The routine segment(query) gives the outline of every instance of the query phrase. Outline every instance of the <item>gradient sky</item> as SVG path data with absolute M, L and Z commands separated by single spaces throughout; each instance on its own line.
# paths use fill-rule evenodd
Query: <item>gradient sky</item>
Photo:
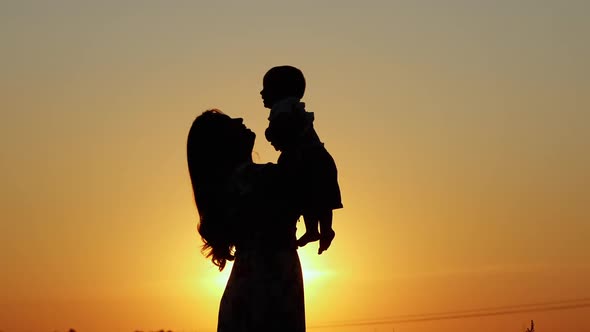
M 340 322 L 584 298 L 590 298 L 590 22 L 588 1 L 229 1 L 15 1 L 0 2 L 0 332 L 64 331 L 71 327 L 82 332 L 150 330 L 205 331 L 213 328 L 227 272 L 219 273 L 199 252 L 197 220 L 185 159 L 186 136 L 193 118 L 213 106 L 243 120 L 257 135 L 255 161 L 276 161 L 278 155 L 264 138 L 268 113 L 260 101 L 261 78 L 272 65 L 292 64 L 302 69 L 309 83 L 304 100 L 316 117 L 316 130 L 337 161 L 345 208 L 335 213 L 336 239 L 329 251 L 318 258 L 315 245 L 300 250 L 306 278 L 306 302 L 308 326 Z M 539 331 L 590 331 L 589 307 L 569 310 L 391 325 L 314 329 L 309 331 L 442 331 L 519 331 L 534 318 Z

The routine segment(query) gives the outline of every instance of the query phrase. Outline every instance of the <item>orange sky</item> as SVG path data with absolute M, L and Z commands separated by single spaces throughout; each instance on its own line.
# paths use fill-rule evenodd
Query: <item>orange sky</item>
M 281 4 L 273 1 L 225 4 L 192 2 L 108 1 L 82 4 L 74 1 L 11 1 L 0 3 L 0 180 L 0 331 L 64 331 L 71 327 L 83 332 L 171 329 L 177 331 L 205 331 L 215 326 L 218 305 L 227 272 L 220 274 L 199 252 L 195 210 L 185 161 L 185 140 L 192 119 L 205 109 L 215 107 L 240 118 L 258 135 L 255 159 L 260 162 L 276 161 L 277 154 L 263 137 L 268 115 L 259 97 L 263 73 L 272 66 L 289 63 L 302 69 L 309 83 L 304 100 L 316 117 L 316 129 L 337 162 L 345 209 L 335 212 L 336 241 L 327 253 L 318 258 L 315 246 L 300 250 L 306 276 L 306 302 L 308 326 L 351 321 L 575 299 L 590 298 L 590 153 L 590 57 L 588 3 L 581 1 L 452 1 L 435 1 L 330 1 Z M 314 329 L 309 331 L 443 331 L 520 331 L 534 318 L 539 331 L 590 330 L 589 307 L 569 310 L 390 325 Z

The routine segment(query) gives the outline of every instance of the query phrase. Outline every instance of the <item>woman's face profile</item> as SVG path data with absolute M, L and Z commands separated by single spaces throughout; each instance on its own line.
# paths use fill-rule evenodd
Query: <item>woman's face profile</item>
M 237 161 L 246 161 L 251 160 L 252 152 L 254 145 L 256 135 L 244 125 L 242 118 L 232 118 L 218 110 L 214 109 L 205 112 L 196 118 L 189 134 L 187 154 L 200 158 L 210 156 L 217 160 L 221 156 L 226 156 L 221 159 Z
M 231 144 L 236 144 L 237 150 L 240 155 L 247 156 L 251 156 L 252 151 L 254 146 L 255 138 L 256 137 L 255 133 L 245 126 L 242 118 L 229 118 L 227 131 L 229 135 L 229 140 L 233 143 Z

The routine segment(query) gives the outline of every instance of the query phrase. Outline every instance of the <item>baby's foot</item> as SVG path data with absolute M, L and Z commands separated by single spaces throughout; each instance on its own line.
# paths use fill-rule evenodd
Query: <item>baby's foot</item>
M 326 250 L 330 247 L 331 243 L 335 236 L 335 232 L 332 230 L 330 230 L 326 232 L 321 234 L 319 239 L 320 243 L 319 247 L 318 254 L 322 254 L 322 252 Z
M 310 242 L 318 241 L 320 239 L 320 235 L 319 233 L 315 233 L 305 232 L 297 241 L 297 245 L 300 247 L 304 246 Z

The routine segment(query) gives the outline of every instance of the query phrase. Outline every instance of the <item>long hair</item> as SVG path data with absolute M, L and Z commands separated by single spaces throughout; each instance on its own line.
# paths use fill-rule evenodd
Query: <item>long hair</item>
M 231 136 L 227 135 L 228 124 L 231 120 L 229 116 L 216 109 L 206 111 L 195 119 L 188 134 L 187 145 L 187 155 L 188 167 L 195 201 L 199 215 L 198 231 L 203 241 L 202 252 L 208 258 L 222 271 L 228 261 L 234 260 L 233 219 L 228 214 L 228 206 L 231 202 L 227 189 L 227 181 L 235 167 L 235 154 L 232 145 Z

